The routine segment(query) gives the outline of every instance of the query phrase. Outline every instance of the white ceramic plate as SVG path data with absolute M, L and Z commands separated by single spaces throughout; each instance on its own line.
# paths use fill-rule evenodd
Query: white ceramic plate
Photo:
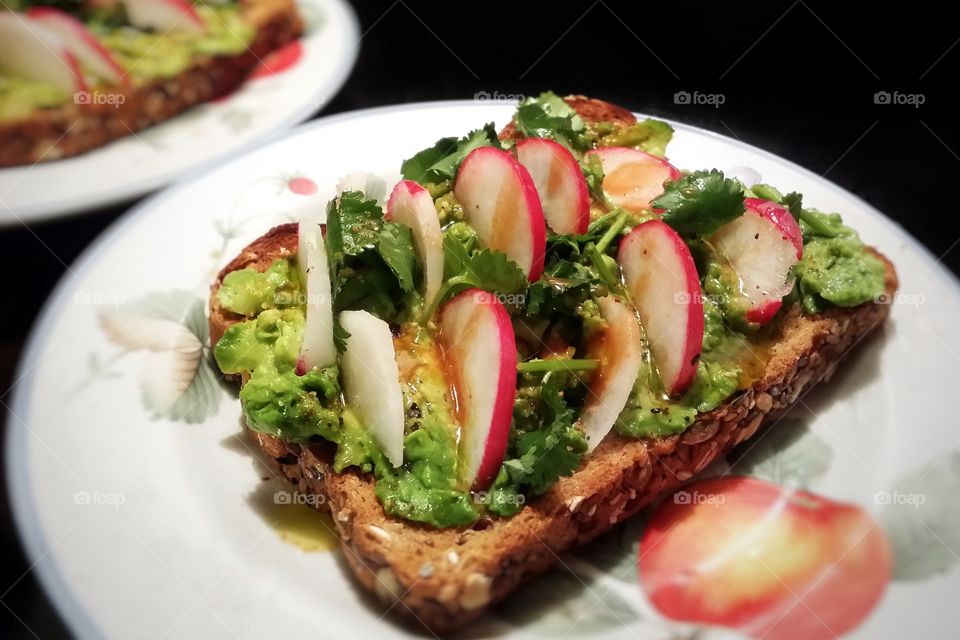
M 467 103 L 440 103 L 362 111 L 324 119 L 139 205 L 92 245 L 55 290 L 33 334 L 18 374 L 7 442 L 8 481 L 17 519 L 33 568 L 72 629 L 84 637 L 310 637 L 391 638 L 409 635 L 359 592 L 338 552 L 308 552 L 291 543 L 288 505 L 276 505 L 275 492 L 281 491 L 238 436 L 240 408 L 236 397 L 219 386 L 206 357 L 204 305 L 212 275 L 243 246 L 276 223 L 303 214 L 319 215 L 338 178 L 351 170 L 369 169 L 391 184 L 403 159 L 442 136 L 459 135 L 487 121 L 505 124 L 513 107 Z M 903 284 L 884 333 L 863 345 L 824 391 L 809 395 L 795 417 L 806 425 L 805 437 L 766 454 L 769 468 L 800 475 L 815 493 L 858 505 L 885 526 L 896 554 L 894 575 L 880 604 L 853 635 L 861 638 L 952 637 L 960 624 L 958 554 L 960 547 L 960 469 L 953 407 L 960 340 L 956 326 L 960 311 L 957 282 L 911 237 L 860 199 L 802 168 L 748 145 L 678 123 L 669 156 L 679 167 L 751 171 L 766 182 L 804 193 L 807 205 L 838 212 L 896 264 Z M 635 569 L 636 526 L 623 527 L 564 562 L 569 569 L 522 591 L 474 632 L 527 637 L 601 636 L 661 639 L 679 631 L 650 613 L 641 596 Z M 180 352 L 150 351 L 151 337 L 166 331 L 185 331 Z M 188 375 L 180 380 L 171 373 L 185 363 Z
M 356 57 L 360 40 L 357 18 L 345 0 L 298 0 L 298 7 L 305 22 L 305 32 L 296 62 L 279 73 L 252 78 L 227 98 L 199 106 L 167 122 L 76 157 L 29 166 L 0 169 L 0 225 L 12 225 L 67 215 L 132 199 L 177 180 L 189 178 L 206 167 L 229 159 L 283 130 L 305 120 L 329 102 L 346 79 Z

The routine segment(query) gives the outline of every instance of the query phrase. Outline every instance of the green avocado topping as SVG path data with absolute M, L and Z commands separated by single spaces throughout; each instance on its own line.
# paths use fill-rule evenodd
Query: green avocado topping
M 411 229 L 386 219 L 381 205 L 359 192 L 344 192 L 328 204 L 325 242 L 330 263 L 334 313 L 353 308 L 371 313 L 391 325 L 405 412 L 403 464 L 393 468 L 356 412 L 344 404 L 337 365 L 297 373 L 307 299 L 295 256 L 278 259 L 262 272 L 246 269 L 226 275 L 217 294 L 220 306 L 242 319 L 230 327 L 215 347 L 214 354 L 223 372 L 246 376 L 240 397 L 249 427 L 299 444 L 325 442 L 335 444 L 334 470 L 355 468 L 374 477 L 376 494 L 388 514 L 434 527 L 468 526 L 485 516 L 510 517 L 579 468 L 589 446 L 578 420 L 602 360 L 591 358 L 590 340 L 608 327 L 597 301 L 611 294 L 631 303 L 616 260 L 618 241 L 638 225 L 657 216 L 676 231 L 691 252 L 699 275 L 705 333 L 692 385 L 674 397 L 666 393 L 645 336 L 641 368 L 629 398 L 613 427 L 620 436 L 653 438 L 683 433 L 703 413 L 712 411 L 754 383 L 764 370 L 779 316 L 763 327 L 749 322 L 737 272 L 710 240 L 717 230 L 744 213 L 744 197 L 758 197 L 781 203 L 797 219 L 803 235 L 803 256 L 790 273 L 795 288 L 783 305 L 815 314 L 831 306 L 852 306 L 875 299 L 884 291 L 884 266 L 838 216 L 803 208 L 799 194 L 785 194 L 768 185 L 745 186 L 717 171 L 695 171 L 665 185 L 664 194 L 653 202 L 658 212 L 628 212 L 616 208 L 602 193 L 603 167 L 582 155 L 586 150 L 607 144 L 627 145 L 662 155 L 672 132 L 668 125 L 650 120 L 624 127 L 615 123 L 586 123 L 556 95 L 544 94 L 521 104 L 513 121 L 519 136 L 547 137 L 567 146 L 581 162 L 591 196 L 591 221 L 583 234 L 559 235 L 548 231 L 543 275 L 533 283 L 505 254 L 484 247 L 452 189 L 460 162 L 479 146 L 508 147 L 488 125 L 461 138 L 445 138 L 403 162 L 403 176 L 423 182 L 434 202 L 442 233 L 444 281 L 435 299 L 426 303 L 420 296 L 423 274 Z M 448 300 L 469 286 L 496 293 L 510 316 L 518 345 L 517 386 L 505 456 L 490 486 L 470 488 L 460 476 L 460 419 L 438 335 L 436 312 Z M 350 336 L 335 326 L 336 343 L 341 352 Z

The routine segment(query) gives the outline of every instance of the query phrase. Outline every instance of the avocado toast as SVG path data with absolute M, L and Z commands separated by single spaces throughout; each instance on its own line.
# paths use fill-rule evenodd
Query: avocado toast
M 218 274 L 210 300 L 210 335 L 223 372 L 241 378 L 246 430 L 274 468 L 303 492 L 324 496 L 353 572 L 364 586 L 437 633 L 464 626 L 529 578 L 556 564 L 558 554 L 589 541 L 676 488 L 786 411 L 886 317 L 897 284 L 893 267 L 878 253 L 863 246 L 838 218 L 803 208 L 797 194 L 782 195 L 766 185 L 743 186 L 715 172 L 681 173 L 662 158 L 671 131 L 663 122 L 635 122 L 631 113 L 602 101 L 544 95 L 521 105 L 512 124 L 496 136 L 488 126 L 461 139 L 445 139 L 403 163 L 405 181 L 396 186 L 384 213 L 361 193 L 343 193 L 329 205 L 324 239 L 333 309 L 324 310 L 323 294 L 311 289 L 311 268 L 298 264 L 310 226 L 278 226 L 246 248 Z M 352 338 L 377 335 L 350 316 L 331 327 L 330 346 L 318 343 L 303 317 L 365 313 L 389 323 L 402 400 L 401 459 L 397 460 L 389 407 L 368 397 L 388 394 L 396 381 L 373 376 L 380 394 L 356 394 Z M 442 225 L 442 278 L 430 258 L 430 235 L 410 213 L 426 201 Z M 499 391 L 481 405 L 478 379 L 499 390 L 510 355 L 511 408 L 504 428 Z M 491 200 L 497 217 L 506 201 L 511 217 L 491 225 L 481 217 Z M 417 263 L 405 269 L 395 246 L 416 247 Z M 738 240 L 772 243 L 745 253 L 770 259 L 746 261 Z M 553 177 L 565 168 L 575 167 L 584 183 Z M 546 219 L 542 253 L 532 216 Z M 309 362 L 324 350 L 333 352 L 330 367 Z M 482 329 L 464 333 L 458 323 L 466 306 L 466 322 Z M 511 325 L 509 347 L 502 342 L 504 313 Z M 669 336 L 677 323 L 686 328 L 677 341 Z M 486 348 L 470 353 L 478 334 Z M 665 314 L 674 321 L 655 333 Z M 654 280 L 643 271 L 652 262 Z M 463 363 L 481 362 L 480 372 Z
M 120 2 L 49 3 L 24 1 L 11 5 L 20 11 L 0 11 L 0 28 L 7 50 L 0 55 L 0 167 L 22 165 L 74 156 L 165 121 L 190 108 L 232 92 L 244 82 L 250 72 L 273 51 L 298 38 L 303 25 L 292 0 L 239 0 L 223 3 L 195 5 L 177 0 L 124 0 Z

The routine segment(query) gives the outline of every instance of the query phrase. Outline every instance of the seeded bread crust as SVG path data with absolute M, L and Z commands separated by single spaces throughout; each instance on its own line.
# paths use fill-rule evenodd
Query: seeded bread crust
M 115 88 L 103 92 L 124 95 L 123 104 L 67 104 L 57 108 L 39 110 L 27 118 L 0 123 L 0 167 L 22 165 L 59 159 L 77 155 L 167 120 L 197 105 L 230 93 L 242 84 L 251 70 L 269 53 L 300 36 L 303 26 L 292 0 L 239 0 L 245 21 L 256 27 L 254 38 L 246 50 L 233 56 L 204 56 L 174 78 L 158 79 L 135 88 Z
M 387 603 L 398 603 L 392 609 L 440 634 L 466 626 L 528 579 L 553 567 L 559 554 L 590 541 L 675 489 L 784 413 L 813 385 L 831 375 L 844 356 L 888 317 L 890 305 L 869 303 L 850 309 L 831 309 L 817 316 L 802 315 L 796 306 L 786 310 L 769 345 L 767 363 L 752 385 L 716 410 L 699 415 L 695 423 L 681 435 L 640 440 L 609 434 L 572 477 L 559 479 L 546 494 L 531 501 L 514 518 L 484 518 L 471 528 L 438 530 L 387 516 L 376 496 L 372 478 L 353 469 L 337 475 L 331 469 L 332 451 L 328 446 L 301 446 L 247 429 L 247 434 L 262 452 L 268 465 L 302 492 L 326 498 L 313 504 L 331 512 L 349 566 L 362 585 Z M 249 267 L 263 271 L 277 258 L 297 251 L 297 225 L 280 225 L 247 247 L 221 271 L 213 285 L 210 300 L 210 337 L 214 344 L 239 317 L 222 310 L 216 299 L 221 280 L 232 271 Z M 576 96 L 567 100 L 598 120 L 613 119 L 628 123 L 634 116 L 612 105 Z M 899 284 L 892 264 L 881 254 L 874 252 L 886 265 L 886 291 L 890 300 Z M 500 136 L 512 136 L 508 127 Z
M 870 303 L 851 309 L 832 309 L 818 316 L 804 316 L 795 307 L 787 311 L 774 340 L 765 372 L 753 386 L 716 410 L 703 414 L 683 435 L 637 441 L 610 433 L 572 477 L 560 479 L 547 494 L 529 503 L 519 514 L 510 519 L 484 518 L 472 528 L 439 530 L 388 517 L 375 494 L 372 478 L 353 469 L 337 475 L 331 469 L 331 450 L 324 446 L 299 446 L 247 429 L 247 433 L 275 471 L 305 493 L 325 496 L 321 508 L 330 510 L 349 565 L 360 583 L 386 601 L 400 600 L 394 611 L 417 620 L 437 633 L 452 631 L 479 617 L 492 604 L 504 598 L 523 581 L 552 567 L 560 553 L 588 542 L 679 486 L 782 414 L 811 386 L 829 376 L 848 351 L 883 323 L 891 306 Z M 226 273 L 244 268 L 266 269 L 272 261 L 297 249 L 297 226 L 289 224 L 277 227 L 250 245 L 217 276 L 210 299 L 210 335 L 214 345 L 230 325 L 242 319 L 219 308 L 216 293 Z M 893 266 L 877 253 L 887 266 L 886 291 L 891 298 L 898 286 Z

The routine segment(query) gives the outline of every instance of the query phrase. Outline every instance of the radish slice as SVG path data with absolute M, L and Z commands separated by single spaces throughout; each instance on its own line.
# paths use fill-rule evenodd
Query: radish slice
M 493 294 L 477 289 L 469 289 L 453 298 L 441 308 L 439 320 L 439 339 L 455 396 L 460 428 L 460 463 L 458 471 L 460 486 L 464 488 L 482 489 L 488 487 L 497 474 L 506 452 L 516 388 L 516 369 L 517 357 L 514 333 L 510 318 L 505 308 Z
M 587 156 L 595 155 L 600 158 L 604 172 L 603 189 L 616 206 L 635 212 L 652 209 L 652 201 L 663 194 L 665 181 L 675 181 L 681 177 L 681 172 L 664 159 L 636 149 L 624 147 L 604 147 L 588 152 Z
M 585 178 L 576 159 L 565 147 L 551 140 L 539 138 L 527 138 L 516 144 L 517 155 L 520 162 L 529 172 L 538 193 L 547 225 L 557 234 L 580 234 L 586 232 L 589 224 L 590 206 L 589 192 Z
M 401 387 L 391 331 L 387 323 L 366 311 L 342 311 L 339 317 L 341 326 L 350 334 L 342 360 L 345 404 L 355 410 L 362 423 L 375 439 L 392 465 L 397 468 L 403 464 L 403 443 L 405 418 Z
M 790 269 L 802 258 L 803 248 L 802 234 L 796 221 L 787 209 L 776 203 L 760 199 L 750 198 L 745 201 L 745 213 L 721 228 L 712 238 L 713 245 L 729 260 L 740 281 L 740 290 L 748 304 L 745 316 L 749 322 L 765 323 L 772 319 L 782 305 L 782 298 L 792 290 L 795 281 L 790 276 Z
M 542 273 L 545 253 L 545 224 L 541 204 L 533 181 L 526 169 L 508 153 L 491 147 L 480 147 L 469 153 L 460 168 L 456 177 L 454 192 L 462 206 L 467 220 L 475 230 L 482 246 L 502 252 L 522 269 L 530 282 L 536 281 Z
M 111 84 L 119 84 L 125 80 L 125 73 L 114 57 L 96 38 L 83 22 L 63 11 L 52 7 L 37 6 L 29 9 L 25 14 L 32 23 L 39 24 L 52 33 L 56 34 L 72 54 L 95 76 Z
M 58 36 L 42 25 L 25 19 L 18 14 L 8 11 L 0 11 L 0 69 L 14 75 L 50 85 L 66 93 L 85 90 L 86 86 L 76 59 L 69 49 Z
M 336 352 L 333 336 L 333 303 L 328 261 L 321 226 L 313 223 L 301 220 L 298 231 L 299 235 L 298 260 L 302 278 L 306 286 L 306 314 L 300 358 L 304 371 L 314 368 L 322 368 L 336 364 Z
M 396 185 L 388 200 L 386 218 L 407 226 L 411 229 L 417 253 L 423 267 L 424 278 L 422 295 L 425 308 L 430 308 L 432 302 L 442 286 L 444 265 L 442 237 L 438 215 L 432 198 L 426 189 L 414 181 L 404 180 Z
M 688 247 L 674 230 L 660 220 L 651 220 L 635 227 L 621 242 L 618 251 L 618 261 L 623 271 L 625 282 L 640 316 L 654 361 L 665 389 L 672 395 L 684 392 L 693 381 L 698 365 L 704 336 L 704 318 L 699 278 L 693 258 Z
M 601 368 L 591 377 L 588 396 L 580 420 L 588 441 L 588 452 L 593 450 L 609 432 L 628 401 L 642 365 L 642 343 L 638 319 L 631 308 L 610 295 L 598 300 L 600 311 L 607 325 L 600 335 L 593 339 L 588 347 L 588 357 L 599 360 Z
M 174 31 L 201 33 L 207 29 L 203 20 L 190 3 L 185 0 L 120 0 L 125 7 L 127 18 L 133 26 L 143 29 L 150 29 L 161 32 Z

